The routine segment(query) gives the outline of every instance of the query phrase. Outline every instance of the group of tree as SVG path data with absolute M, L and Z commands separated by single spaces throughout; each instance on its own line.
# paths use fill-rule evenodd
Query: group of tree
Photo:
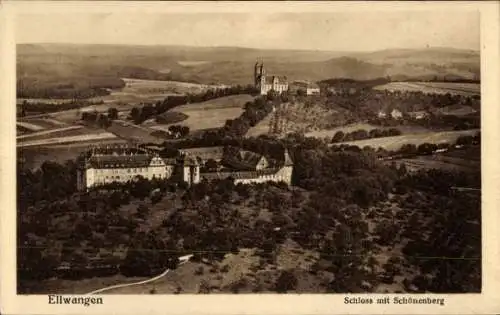
M 109 113 L 100 113 L 96 111 L 91 112 L 89 111 L 85 111 L 87 112 L 83 112 L 81 116 L 81 120 L 89 124 L 98 126 L 102 128 L 106 128 L 110 127 L 112 123 L 112 119 L 110 117 Z
M 19 182 L 26 184 L 20 194 L 19 212 L 20 222 L 20 244 L 42 244 L 51 250 L 37 251 L 35 246 L 21 246 L 20 259 L 25 280 L 32 274 L 42 275 L 62 261 L 70 260 L 83 265 L 85 261 L 74 247 L 82 247 L 85 241 L 114 248 L 125 245 L 128 249 L 126 256 L 117 262 L 119 271 L 129 276 L 151 275 L 167 268 L 175 268 L 178 256 L 189 253 L 208 260 L 222 260 L 226 253 L 237 252 L 239 248 L 256 248 L 258 255 L 271 264 L 275 259 L 277 250 L 286 239 L 291 239 L 306 249 L 319 252 L 327 268 L 336 278 L 326 284 L 327 292 L 362 292 L 362 279 L 372 279 L 363 268 L 367 262 L 362 259 L 375 247 L 374 242 L 389 243 L 395 232 L 390 225 L 382 225 L 374 231 L 380 237 L 372 240 L 364 214 L 372 206 L 387 199 L 389 193 L 414 189 L 433 193 L 435 202 L 441 204 L 443 214 L 448 206 L 459 207 L 449 201 L 443 202 L 440 196 L 450 197 L 450 186 L 478 187 L 481 177 L 453 173 L 429 172 L 413 175 L 379 161 L 375 150 L 345 150 L 337 146 L 329 147 L 322 140 L 295 135 L 281 140 L 263 137 L 247 139 L 229 137 L 212 139 L 218 145 L 230 144 L 268 155 L 280 157 L 287 146 L 294 162 L 293 189 L 282 183 L 254 184 L 250 185 L 236 184 L 231 178 L 181 187 L 164 180 L 138 180 L 125 184 L 114 184 L 85 193 L 76 194 L 74 186 L 65 187 L 73 174 L 59 166 L 43 166 L 44 170 L 33 173 L 20 173 Z M 160 189 L 161 195 L 180 194 L 180 206 L 163 219 L 163 223 L 152 230 L 141 232 L 142 222 L 152 216 L 147 201 L 154 203 L 151 192 Z M 451 217 L 433 213 L 433 208 L 429 206 L 427 213 L 436 223 L 431 232 L 438 239 L 446 241 L 439 231 L 444 224 L 448 235 L 457 230 L 460 220 L 450 224 Z M 411 260 L 413 256 L 429 256 L 432 244 L 417 240 L 418 247 L 405 249 L 409 260 L 419 268 L 426 268 L 423 260 Z M 477 260 L 468 264 L 431 265 L 433 269 L 442 274 L 451 268 L 454 275 L 466 270 L 477 276 Z M 288 271 L 280 274 L 273 290 L 281 292 L 294 290 L 297 284 L 294 274 Z M 464 238 L 455 236 L 439 248 L 457 252 L 465 243 L 469 257 L 477 257 Z M 457 276 L 450 283 L 430 286 L 433 291 L 442 292 L 451 287 L 467 288 L 467 278 Z M 138 199 L 141 204 L 132 216 L 123 213 L 120 208 Z M 259 218 L 260 209 L 267 209 L 271 214 L 270 221 Z M 203 143 L 204 139 L 179 141 L 179 146 Z M 50 220 L 57 213 L 70 214 L 66 221 Z M 256 212 L 249 217 L 243 214 L 238 206 L 244 200 L 246 211 Z M 57 183 L 47 178 L 54 173 L 61 178 Z M 461 207 L 453 216 L 460 217 L 466 206 Z M 478 231 L 471 228 L 469 236 L 477 237 Z M 61 240 L 65 241 L 62 246 L 51 246 Z M 469 138 L 459 141 L 469 142 Z
M 336 132 L 332 138 L 331 142 L 334 143 L 353 141 L 360 140 L 375 138 L 388 137 L 401 135 L 403 133 L 399 129 L 395 128 L 385 129 L 380 129 L 376 128 L 368 131 L 361 129 L 351 132 L 344 133 L 343 131 Z
M 173 126 L 169 126 L 168 131 L 177 138 L 181 137 L 181 138 L 185 137 L 189 134 L 190 130 L 189 127 L 185 126 L 177 125 L 171 125 Z

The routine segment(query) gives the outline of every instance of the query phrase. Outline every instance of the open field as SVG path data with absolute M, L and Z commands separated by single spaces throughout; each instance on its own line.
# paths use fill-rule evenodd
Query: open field
M 24 167 L 32 169 L 40 167 L 43 162 L 48 161 L 60 163 L 62 164 L 67 160 L 73 160 L 81 153 L 87 151 L 90 146 L 96 144 L 95 140 L 94 141 L 81 142 L 75 143 L 44 146 L 39 146 L 17 147 L 17 155 L 24 159 Z M 111 144 L 123 144 L 127 142 L 122 139 L 115 138 L 108 140 L 102 140 L 98 143 L 102 145 Z
M 355 141 L 345 142 L 339 144 L 355 145 L 361 148 L 365 146 L 369 146 L 375 148 L 381 147 L 387 150 L 398 150 L 405 144 L 410 144 L 419 145 L 427 142 L 436 144 L 443 143 L 454 143 L 458 137 L 466 135 L 474 136 L 480 129 L 472 129 L 470 130 L 451 131 L 433 132 L 414 134 L 409 134 L 391 137 L 378 138 Z
M 110 95 L 100 96 L 87 99 L 87 101 L 97 103 L 102 101 L 107 104 L 113 104 L 132 103 L 137 104 L 143 102 L 148 102 L 162 100 L 170 95 L 183 95 L 189 93 L 195 94 L 204 92 L 209 89 L 213 89 L 221 86 L 209 85 L 192 83 L 175 81 L 147 80 L 126 78 L 121 78 L 125 83 L 125 88 L 109 89 Z M 67 103 L 73 101 L 72 99 L 43 99 L 39 98 L 35 99 L 23 98 L 19 98 L 16 102 L 21 103 L 24 101 L 31 103 L 39 103 L 56 104 Z
M 452 171 L 477 172 L 481 172 L 481 148 L 478 144 L 477 146 L 472 146 L 465 149 L 456 150 L 424 156 L 418 156 L 414 158 L 395 160 L 396 164 L 405 164 L 408 171 L 417 171 L 423 169 L 440 169 Z
M 425 93 L 445 94 L 447 93 L 454 94 L 458 94 L 466 96 L 479 95 L 480 93 L 480 84 L 470 83 L 462 83 L 440 82 L 391 82 L 386 84 L 375 87 L 373 88 L 377 90 L 398 91 L 404 92 L 405 91 L 411 92 L 415 92 L 419 91 Z
M 157 143 L 157 142 L 161 143 L 167 139 L 151 135 L 154 130 L 147 127 L 142 126 L 133 124 L 129 122 L 120 120 L 114 120 L 112 124 L 107 130 L 120 138 L 132 141 L 148 142 Z
M 188 116 L 188 118 L 179 123 L 173 123 L 189 127 L 191 131 L 195 131 L 218 128 L 223 127 L 227 119 L 234 119 L 238 117 L 243 113 L 245 103 L 253 100 L 253 97 L 249 95 L 243 94 L 224 97 L 200 103 L 189 104 L 177 107 L 168 112 L 175 112 L 184 114 Z M 158 124 L 150 126 L 152 129 L 165 130 L 172 124 Z
M 122 78 L 126 85 L 121 89 L 116 89 L 110 90 L 111 94 L 103 97 L 95 98 L 96 102 L 101 100 L 105 103 L 119 104 L 122 103 L 130 103 L 137 104 L 143 102 L 159 101 L 170 95 L 183 95 L 189 93 L 195 94 L 204 92 L 209 89 L 216 88 L 216 86 L 205 85 L 192 83 L 172 81 L 147 80 L 124 78 Z

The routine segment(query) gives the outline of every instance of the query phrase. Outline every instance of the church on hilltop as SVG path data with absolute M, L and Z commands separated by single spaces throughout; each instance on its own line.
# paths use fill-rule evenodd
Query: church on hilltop
M 266 95 L 270 90 L 274 90 L 278 93 L 281 93 L 289 89 L 287 77 L 285 76 L 266 75 L 266 72 L 264 68 L 263 62 L 257 62 L 254 67 L 254 84 L 258 91 L 259 90 L 261 95 Z
M 271 181 L 276 182 L 284 182 L 291 186 L 293 167 L 293 163 L 286 148 L 282 154 L 281 158 L 271 158 L 258 153 L 237 148 L 232 154 L 225 154 L 219 158 L 222 169 L 215 171 L 200 172 L 203 166 L 209 159 L 214 159 L 209 153 L 205 157 L 192 155 L 184 150 L 179 150 L 179 155 L 175 158 L 164 158 L 152 150 L 139 147 L 131 147 L 124 145 L 117 146 L 92 147 L 78 158 L 77 181 L 77 189 L 82 191 L 112 183 L 124 183 L 135 180 L 140 177 L 150 180 L 155 179 L 172 179 L 192 185 L 204 180 L 213 180 L 231 178 L 237 184 L 263 183 Z M 212 148 L 193 148 L 199 151 Z M 218 153 L 223 150 L 214 150 Z

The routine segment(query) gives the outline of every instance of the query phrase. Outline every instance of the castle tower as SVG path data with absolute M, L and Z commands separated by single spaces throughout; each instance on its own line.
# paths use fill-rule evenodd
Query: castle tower
M 180 158 L 179 163 L 180 179 L 190 185 L 195 184 L 200 182 L 200 165 L 196 159 L 188 155 L 184 155 Z

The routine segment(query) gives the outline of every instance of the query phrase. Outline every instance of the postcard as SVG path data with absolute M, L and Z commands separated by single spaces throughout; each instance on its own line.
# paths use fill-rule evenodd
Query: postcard
M 499 2 L 187 2 L 15 1 L 1 4 L 1 186 L 1 312 L 7 314 L 379 314 L 482 314 L 499 312 L 499 165 L 499 29 Z

